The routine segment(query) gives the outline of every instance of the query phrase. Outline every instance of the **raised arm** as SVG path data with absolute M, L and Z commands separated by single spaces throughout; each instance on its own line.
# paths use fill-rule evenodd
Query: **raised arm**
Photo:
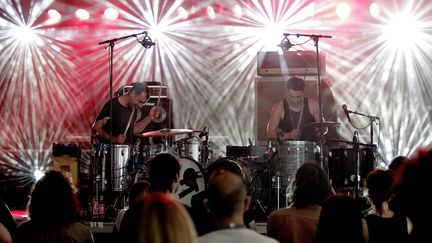
M 276 139 L 277 137 L 277 128 L 278 130 L 280 120 L 283 118 L 284 113 L 283 104 L 282 102 L 277 102 L 279 103 L 274 104 L 272 108 L 267 126 L 266 137 L 266 139 Z

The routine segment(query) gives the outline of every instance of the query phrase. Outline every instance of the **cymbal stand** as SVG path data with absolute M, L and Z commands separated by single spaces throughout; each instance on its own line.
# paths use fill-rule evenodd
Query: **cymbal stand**
M 266 164 L 261 165 L 259 169 L 256 170 L 256 173 L 248 184 L 248 186 L 250 189 L 252 193 L 253 194 L 258 192 L 254 190 L 266 189 L 260 186 L 262 185 L 254 186 L 255 181 L 256 181 L 264 172 L 265 178 L 268 178 L 269 169 L 268 167 L 268 163 L 264 163 Z M 271 212 L 267 212 L 263 205 L 262 206 L 262 201 L 257 198 L 255 198 L 254 203 L 256 203 L 258 206 L 260 210 L 266 217 L 268 220 L 268 217 Z M 270 193 L 270 191 L 265 191 L 265 190 L 258 194 L 264 198 L 260 198 L 262 199 L 265 198 L 265 193 Z M 269 208 L 266 209 L 269 210 Z

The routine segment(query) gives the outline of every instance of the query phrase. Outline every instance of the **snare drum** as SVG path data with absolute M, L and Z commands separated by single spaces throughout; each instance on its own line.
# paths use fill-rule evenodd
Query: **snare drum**
M 127 168 L 129 160 L 132 155 L 132 148 L 130 145 L 120 144 L 113 144 L 113 164 L 111 164 L 110 153 L 110 145 L 104 145 L 104 156 L 102 162 L 102 190 L 109 189 L 116 191 L 120 191 L 127 190 L 128 183 L 127 182 Z
M 282 177 L 282 187 L 286 187 L 294 176 L 297 170 L 304 162 L 309 161 L 315 161 L 319 152 L 319 146 L 315 142 L 311 141 L 286 141 L 281 144 L 276 145 L 276 151 L 273 155 L 269 162 L 271 172 L 274 177 L 276 175 Z
M 189 158 L 180 158 L 179 162 L 181 167 L 180 170 L 180 184 L 176 194 L 182 202 L 186 205 L 191 206 L 191 200 L 194 195 L 200 192 L 205 190 L 206 184 L 204 176 L 204 172 L 200 164 L 194 160 Z
M 196 161 L 200 161 L 200 140 L 198 137 L 194 136 L 189 138 L 178 140 L 180 141 L 175 142 L 176 147 L 175 150 L 177 154 L 181 157 L 185 157 L 193 159 Z

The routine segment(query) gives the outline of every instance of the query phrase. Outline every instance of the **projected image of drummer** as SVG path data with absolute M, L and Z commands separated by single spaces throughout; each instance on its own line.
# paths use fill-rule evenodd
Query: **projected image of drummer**
M 317 100 L 304 97 L 305 81 L 298 77 L 292 77 L 287 81 L 286 90 L 286 97 L 282 100 L 273 105 L 270 115 L 269 121 L 267 125 L 266 138 L 269 140 L 277 140 L 281 141 L 290 140 L 316 140 L 316 132 L 314 128 L 305 126 L 305 124 L 309 124 L 315 122 L 319 122 L 319 106 Z

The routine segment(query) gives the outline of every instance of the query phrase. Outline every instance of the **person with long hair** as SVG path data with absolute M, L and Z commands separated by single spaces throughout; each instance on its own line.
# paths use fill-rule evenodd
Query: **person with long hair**
M 129 205 L 133 205 L 135 201 L 149 191 L 150 183 L 144 180 L 139 180 L 133 184 L 130 190 L 128 195 L 127 206 L 119 211 L 116 217 L 115 223 L 113 228 L 113 232 L 116 234 L 120 231 L 123 218 L 125 214 L 129 208 Z
M 193 222 L 185 208 L 169 194 L 160 192 L 151 192 L 139 198 L 132 209 L 130 221 L 131 223 L 123 240 L 126 243 L 195 243 L 197 240 L 197 234 Z
M 52 170 L 48 172 L 37 182 L 32 190 L 28 206 L 28 211 L 30 220 L 22 223 L 18 226 L 14 242 L 32 242 L 34 243 L 60 242 L 93 243 L 94 241 L 90 229 L 79 221 L 79 217 L 80 207 L 76 191 L 72 185 L 70 179 L 61 172 Z
M 271 213 L 267 225 L 267 234 L 283 243 L 311 243 L 314 239 L 322 204 L 327 197 L 333 194 L 333 190 L 329 181 L 328 177 L 319 165 L 315 162 L 307 162 L 300 166 L 296 173 L 295 177 L 288 191 L 288 203 L 289 207 L 276 210 Z

